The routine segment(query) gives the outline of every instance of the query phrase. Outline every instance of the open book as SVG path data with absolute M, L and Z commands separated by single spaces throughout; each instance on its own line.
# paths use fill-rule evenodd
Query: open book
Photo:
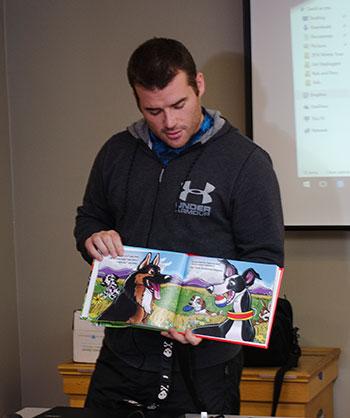
M 166 330 L 172 327 L 183 333 L 188 327 L 196 334 L 204 338 L 267 348 L 282 277 L 283 270 L 275 265 L 190 255 L 175 252 L 125 246 L 125 254 L 116 258 L 106 257 L 101 261 L 94 261 L 84 302 L 81 317 L 95 323 L 113 327 L 128 326 L 145 327 L 149 329 Z

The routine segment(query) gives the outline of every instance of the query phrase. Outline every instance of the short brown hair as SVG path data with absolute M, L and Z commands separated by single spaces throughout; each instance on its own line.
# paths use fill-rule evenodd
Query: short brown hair
M 155 37 L 143 43 L 134 51 L 129 60 L 127 70 L 128 79 L 131 86 L 137 99 L 135 88 L 136 85 L 140 85 L 145 88 L 150 90 L 157 89 L 162 89 L 168 85 L 181 69 L 186 73 L 189 85 L 192 87 L 197 95 L 199 93 L 196 79 L 197 73 L 196 65 L 192 56 L 185 46 L 180 42 L 174 39 L 160 38 Z

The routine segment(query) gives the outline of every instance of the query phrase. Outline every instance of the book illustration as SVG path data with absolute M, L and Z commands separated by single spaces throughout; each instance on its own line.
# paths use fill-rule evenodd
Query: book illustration
M 139 265 L 136 270 L 129 275 L 126 279 L 122 290 L 114 297 L 111 305 L 103 312 L 99 315 L 98 320 L 105 321 L 111 321 L 116 320 L 125 322 L 129 324 L 136 324 L 143 323 L 152 312 L 153 302 L 160 299 L 160 285 L 169 281 L 171 277 L 167 275 L 161 274 L 159 264 L 160 259 L 159 252 L 152 261 L 150 251 Z M 107 275 L 109 278 L 111 275 Z
M 264 324 L 262 323 L 268 322 L 269 319 L 271 314 L 271 304 L 267 304 L 263 299 L 262 301 L 261 310 L 259 311 L 258 316 L 257 318 L 252 321 L 252 322 L 254 326 L 258 326 L 260 324 Z
M 122 291 L 122 287 L 119 286 L 117 281 L 118 277 L 114 274 L 107 274 L 106 276 L 102 278 L 102 280 L 101 285 L 106 287 L 102 295 L 113 300 L 120 295 L 121 291 Z
M 90 278 L 82 312 L 82 317 L 95 323 L 111 327 L 128 326 L 142 327 L 159 330 L 166 330 L 173 327 L 180 332 L 190 329 L 198 335 L 205 338 L 251 345 L 266 347 L 268 343 L 283 270 L 276 265 L 189 255 L 168 251 L 129 247 L 125 247 L 125 255 L 114 258 L 106 257 L 100 262 L 95 262 Z
M 184 312 L 190 312 L 193 310 L 195 315 L 196 314 L 204 314 L 214 316 L 218 315 L 217 314 L 216 312 L 210 311 L 207 308 L 206 302 L 205 301 L 200 295 L 196 294 L 194 294 L 191 298 L 187 305 L 184 306 L 183 309 Z
M 252 308 L 252 299 L 248 289 L 254 283 L 255 279 L 262 279 L 254 269 L 250 268 L 239 274 L 237 268 L 226 260 L 221 260 L 225 265 L 225 269 L 222 282 L 217 284 L 211 285 L 206 290 L 215 297 L 215 304 L 219 307 L 225 307 L 229 306 L 230 310 L 227 313 L 227 318 L 219 324 L 203 326 L 193 329 L 193 333 L 214 337 L 225 338 L 231 340 L 254 341 L 255 335 L 255 329 L 252 322 L 254 315 Z
M 269 339 L 276 302 L 278 296 L 283 270 L 274 265 L 259 263 L 191 256 L 185 279 L 182 284 L 182 289 L 179 297 L 177 313 L 175 319 L 175 329 L 182 330 L 188 328 L 202 337 L 218 340 L 235 341 L 250 345 L 266 347 Z

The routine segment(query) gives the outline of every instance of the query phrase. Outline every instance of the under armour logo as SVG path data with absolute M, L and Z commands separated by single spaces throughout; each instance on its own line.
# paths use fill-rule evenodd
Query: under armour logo
M 191 194 L 198 195 L 202 196 L 202 204 L 212 203 L 212 197 L 211 199 L 210 193 L 215 190 L 215 187 L 211 184 L 207 182 L 204 190 L 198 189 L 191 189 L 190 187 L 191 181 L 189 180 L 184 182 L 183 186 L 183 190 L 180 194 L 179 198 L 184 201 L 188 200 L 187 199 L 188 194 Z

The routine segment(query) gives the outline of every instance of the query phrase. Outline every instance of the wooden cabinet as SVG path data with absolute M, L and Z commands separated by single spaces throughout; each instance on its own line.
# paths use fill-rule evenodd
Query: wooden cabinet
M 338 360 L 340 352 L 339 348 L 319 348 L 303 347 L 299 367 L 286 373 L 281 393 L 280 401 L 277 411 L 277 416 L 290 417 L 325 418 L 333 418 L 333 385 L 338 373 Z M 268 416 L 271 411 L 271 404 L 273 389 L 273 380 L 277 368 L 254 368 L 246 367 L 243 371 L 241 383 L 241 415 L 249 415 Z M 69 396 L 69 406 L 83 407 L 91 375 L 94 369 L 94 364 L 67 362 L 59 365 L 58 370 L 63 379 L 63 392 Z
M 286 373 L 281 391 L 280 402 L 277 411 L 277 416 L 294 417 L 323 418 L 333 418 L 333 385 L 338 373 L 338 360 L 340 352 L 339 348 L 309 348 L 303 347 L 302 354 L 298 367 Z M 273 394 L 273 381 L 276 369 L 272 368 L 245 368 L 241 383 L 241 411 L 242 415 L 269 415 L 271 411 L 271 402 Z

